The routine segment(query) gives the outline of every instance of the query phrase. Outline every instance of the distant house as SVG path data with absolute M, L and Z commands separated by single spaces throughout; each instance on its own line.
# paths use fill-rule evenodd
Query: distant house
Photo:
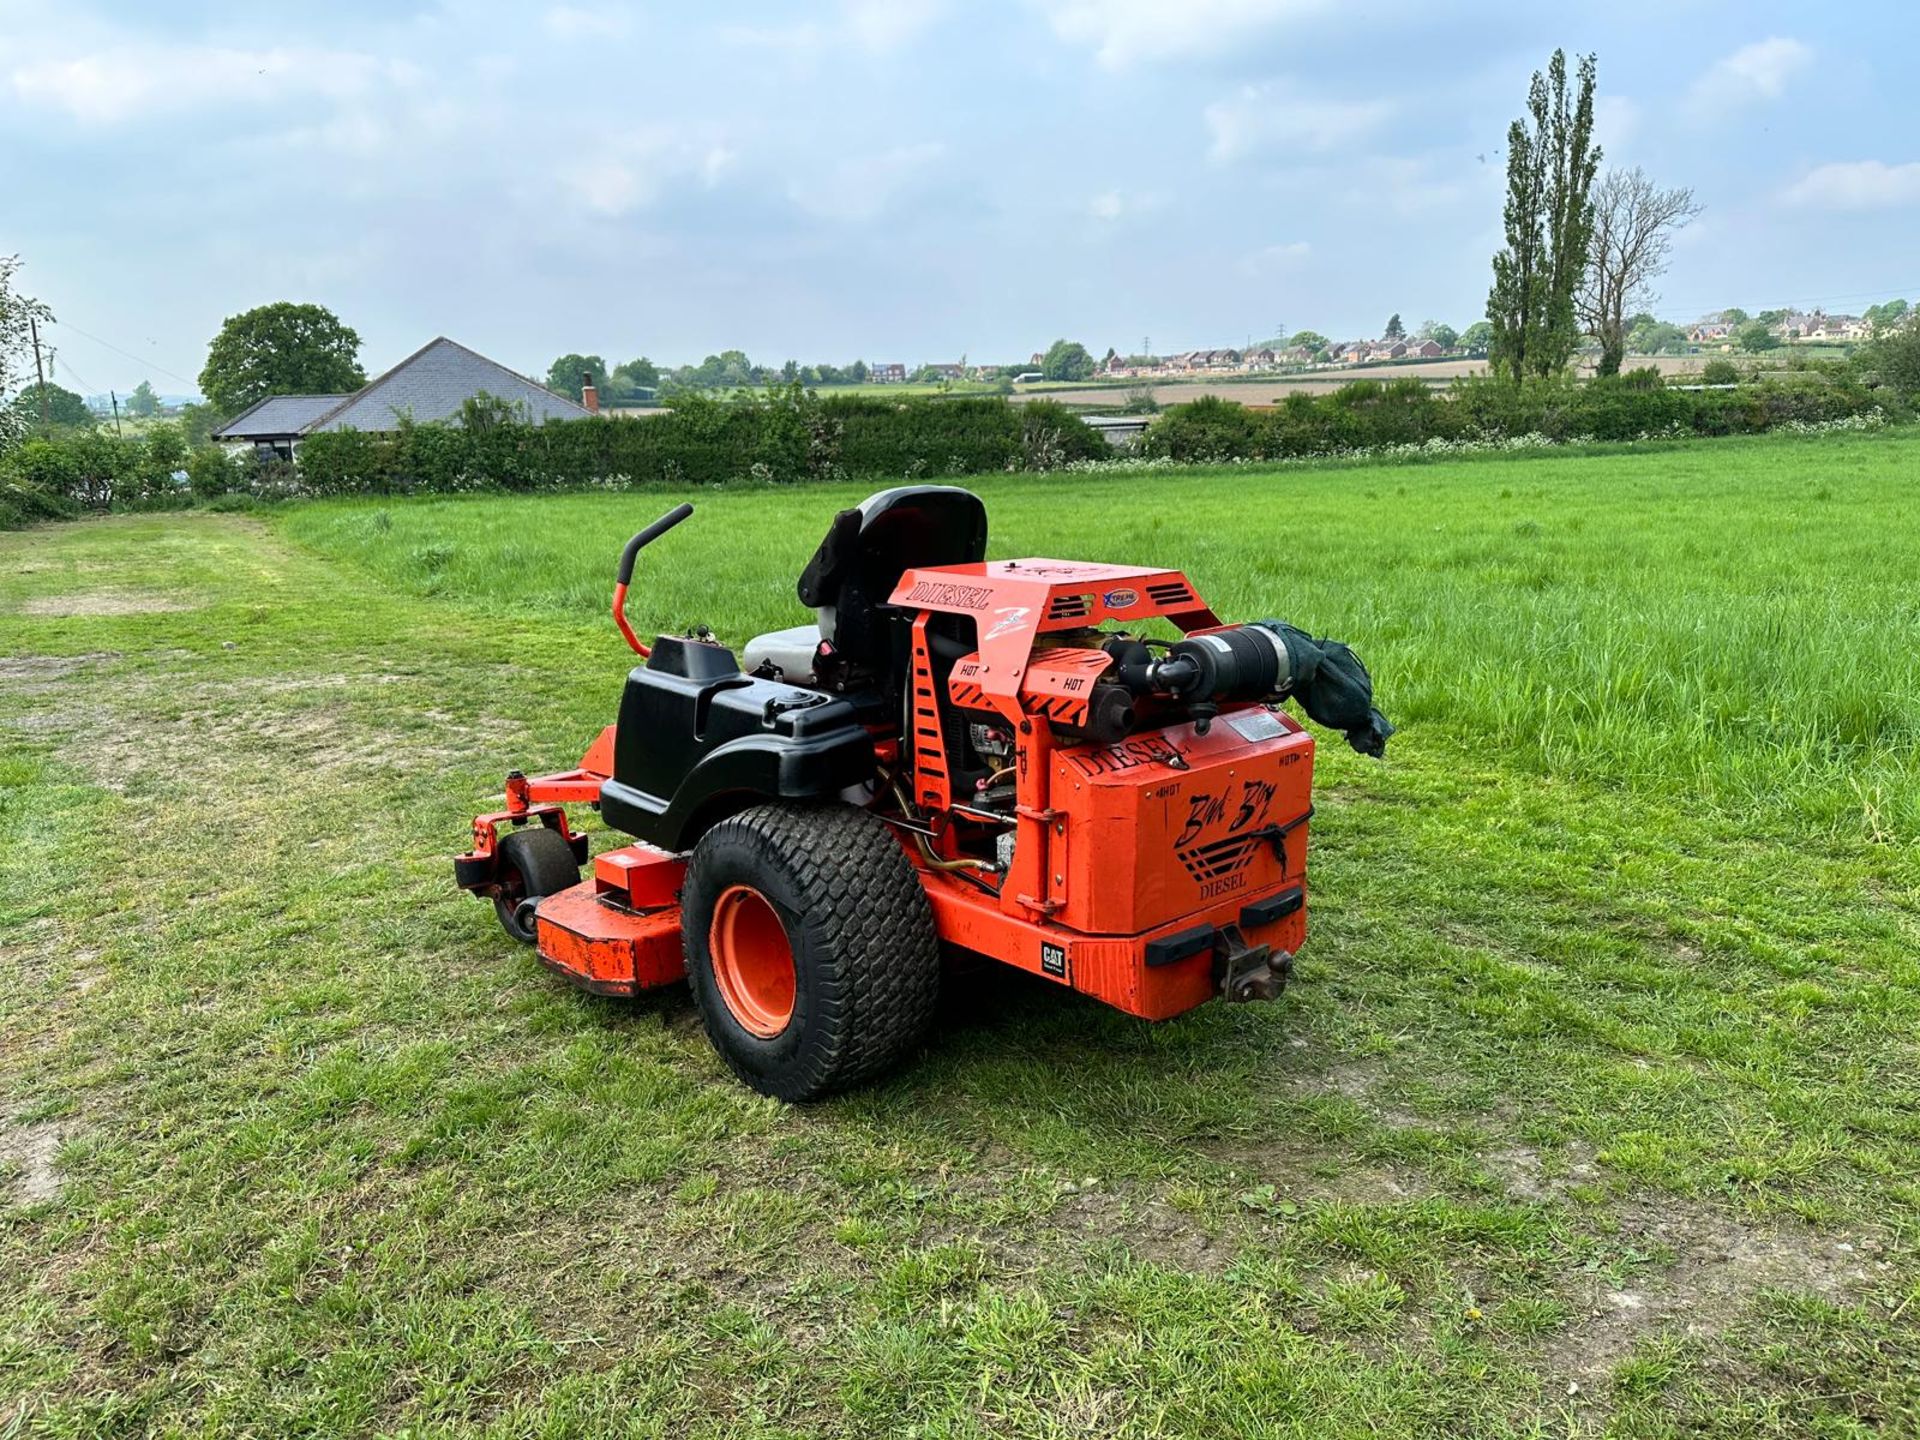
M 445 337 L 440 336 L 352 395 L 292 395 L 267 397 L 212 432 L 214 441 L 250 444 L 260 452 L 290 459 L 299 440 L 322 431 L 390 432 L 403 423 L 459 423 L 465 402 L 485 394 L 517 407 L 531 423 L 585 417 L 597 409 L 597 396 L 585 407 Z
M 868 374 L 869 383 L 904 383 L 909 376 L 905 363 L 882 363 L 869 366 Z
M 959 363 L 931 363 L 922 368 L 939 380 L 959 381 L 965 378 L 965 368 Z
M 1701 322 L 1688 330 L 1687 337 L 1690 342 L 1700 344 L 1721 343 L 1730 339 L 1733 327 L 1725 322 Z
M 1430 338 L 1425 340 L 1415 342 L 1411 348 L 1406 351 L 1409 356 L 1415 358 L 1436 358 L 1446 354 L 1445 349 L 1436 341 Z

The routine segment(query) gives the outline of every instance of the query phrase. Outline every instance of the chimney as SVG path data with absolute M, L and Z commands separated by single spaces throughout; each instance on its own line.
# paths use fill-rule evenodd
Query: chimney
M 599 397 L 590 372 L 583 372 L 582 379 L 582 404 L 589 414 L 599 414 Z

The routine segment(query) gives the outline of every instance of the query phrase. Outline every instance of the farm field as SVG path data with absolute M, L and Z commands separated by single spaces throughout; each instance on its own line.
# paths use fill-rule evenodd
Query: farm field
M 1037 383 L 1019 388 L 1013 399 L 1052 399 L 1071 406 L 1098 409 L 1121 405 L 1132 388 L 1147 388 L 1161 406 L 1186 403 L 1210 394 L 1248 405 L 1271 405 L 1291 393 L 1327 394 L 1357 380 L 1389 381 L 1414 377 L 1438 388 L 1464 377 L 1483 375 L 1488 371 L 1487 361 L 1462 358 L 1395 364 L 1376 364 L 1270 376 L 1230 376 L 1052 385 Z M 1629 367 L 1655 367 L 1666 377 L 1695 375 L 1712 355 L 1631 357 Z
M 982 478 L 994 553 L 1178 564 L 1227 617 L 1277 616 L 1354 643 L 1399 734 L 1378 764 L 1321 735 L 1309 943 L 1284 998 L 1148 1026 L 1009 973 L 956 978 L 926 1052 L 878 1086 L 802 1111 L 751 1096 L 711 1053 L 683 989 L 624 1003 L 569 991 L 451 884 L 449 860 L 509 766 L 568 766 L 611 715 L 627 658 L 604 613 L 615 553 L 628 534 L 682 497 L 698 512 L 641 559 L 631 613 L 658 629 L 708 622 L 727 640 L 801 619 L 791 585 L 834 511 L 879 485 L 309 503 L 255 514 L 139 515 L 0 535 L 0 1436 L 169 1433 L 760 1436 L 1854 1436 L 1920 1429 L 1920 858 L 1919 434 L 1894 432 L 1417 464 Z

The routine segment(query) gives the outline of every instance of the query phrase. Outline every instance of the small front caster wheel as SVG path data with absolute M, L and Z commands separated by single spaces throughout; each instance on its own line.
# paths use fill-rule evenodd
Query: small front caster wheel
M 535 943 L 534 906 L 540 898 L 572 887 L 580 882 L 580 873 L 567 840 L 555 829 L 543 826 L 515 831 L 500 843 L 496 852 L 499 889 L 493 898 L 496 914 L 508 935 L 523 944 Z

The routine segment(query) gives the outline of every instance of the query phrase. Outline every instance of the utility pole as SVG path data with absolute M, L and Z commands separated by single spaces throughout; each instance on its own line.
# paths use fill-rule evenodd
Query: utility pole
M 49 400 L 37 329 L 37 319 L 30 315 L 29 319 L 37 376 L 43 437 L 50 435 Z
M 121 430 L 119 413 L 117 401 L 117 392 L 110 390 L 110 398 L 115 428 L 116 438 L 121 437 Z

